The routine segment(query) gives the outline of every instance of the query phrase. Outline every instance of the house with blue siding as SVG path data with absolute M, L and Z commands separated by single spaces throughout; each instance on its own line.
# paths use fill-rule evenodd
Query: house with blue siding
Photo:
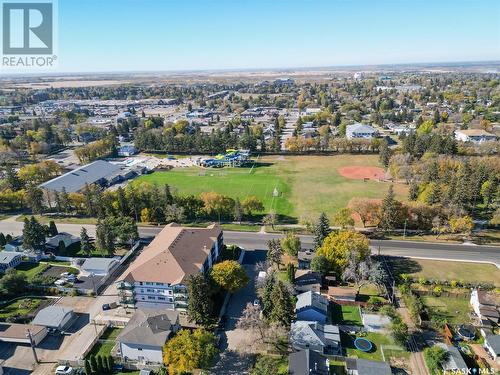
M 297 296 L 296 308 L 297 320 L 306 321 L 312 321 L 316 322 L 325 323 L 327 319 L 328 307 L 329 302 L 327 298 L 316 292 L 308 291 L 309 292 L 302 293 Z

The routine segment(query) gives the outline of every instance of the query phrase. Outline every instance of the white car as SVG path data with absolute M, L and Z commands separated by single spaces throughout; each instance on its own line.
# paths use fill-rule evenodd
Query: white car
M 67 366 L 61 365 L 63 366 L 58 366 L 55 371 L 55 374 L 58 375 L 62 375 L 73 374 L 73 368 L 69 366 Z

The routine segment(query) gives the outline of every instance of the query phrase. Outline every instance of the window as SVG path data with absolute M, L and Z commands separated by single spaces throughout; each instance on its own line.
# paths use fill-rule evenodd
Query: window
M 155 300 L 155 297 L 153 296 L 148 296 L 148 298 L 147 296 L 148 300 Z
M 158 297 L 158 300 L 160 300 L 164 301 L 165 299 L 165 297 Z
M 173 298 L 169 297 L 169 302 L 173 302 Z
M 156 284 L 157 286 L 161 286 L 164 284 L 160 283 L 157 282 Z
M 149 288 L 145 290 L 149 293 L 155 292 L 154 291 L 154 289 L 151 289 Z
M 174 293 L 170 290 L 168 290 L 168 295 L 172 295 Z
M 142 351 L 144 349 L 140 348 L 137 348 L 138 351 Z

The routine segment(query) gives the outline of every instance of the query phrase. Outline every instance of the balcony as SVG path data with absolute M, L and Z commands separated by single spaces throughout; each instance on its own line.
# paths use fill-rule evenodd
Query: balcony
M 127 283 L 123 283 L 123 282 L 117 285 L 117 287 L 118 290 L 133 290 L 134 288 L 134 286 Z
M 120 299 L 120 303 L 125 304 L 135 304 L 135 299 L 130 297 L 121 297 Z

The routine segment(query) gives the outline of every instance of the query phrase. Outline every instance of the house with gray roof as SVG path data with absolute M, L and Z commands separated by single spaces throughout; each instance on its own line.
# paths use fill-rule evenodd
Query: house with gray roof
M 351 358 L 347 358 L 346 361 L 347 375 L 391 375 L 392 373 L 391 368 L 389 364 L 385 362 L 362 359 Z
M 354 123 L 356 124 L 348 125 L 346 127 L 346 138 L 351 139 L 370 139 L 376 136 L 377 132 L 372 126 L 359 123 Z
M 500 335 L 487 335 L 485 338 L 484 343 L 484 347 L 489 353 L 496 362 L 500 364 Z
M 123 360 L 130 360 L 137 361 L 141 363 L 163 363 L 162 348 L 171 336 L 180 329 L 179 318 L 178 312 L 166 310 L 145 309 L 143 310 L 137 310 L 126 326 L 117 338 L 120 354 Z
M 327 298 L 316 292 L 308 291 L 297 296 L 296 309 L 297 319 L 304 321 L 311 321 L 325 323 L 327 318 L 328 306 L 329 303 Z
M 442 368 L 446 373 L 446 371 L 458 373 L 462 373 L 465 369 L 466 372 L 468 368 L 459 350 L 456 347 L 451 345 L 447 345 L 442 343 L 435 344 L 442 348 L 448 353 L 446 361 L 442 364 Z
M 322 324 L 318 322 L 301 321 L 292 322 L 290 333 L 290 341 L 293 348 L 297 350 L 308 349 L 327 355 L 341 355 L 341 343 L 339 327 L 334 325 Z
M 308 270 L 299 269 L 295 273 L 294 286 L 295 292 L 302 293 L 310 291 L 319 293 L 322 285 L 322 278 L 319 273 Z
M 329 375 L 329 364 L 328 359 L 321 354 L 311 350 L 307 349 L 291 353 L 288 358 L 288 375 Z
M 47 307 L 40 310 L 37 314 L 32 322 L 33 326 L 34 325 L 44 326 L 50 329 L 62 331 L 69 327 L 73 323 L 76 316 L 74 312 L 70 307 L 56 305 L 52 305 Z
M 95 184 L 103 185 L 107 183 L 106 178 L 121 170 L 119 166 L 103 160 L 96 160 L 96 161 L 78 168 L 41 184 L 39 187 L 45 191 L 54 192 L 62 192 L 64 188 L 68 193 L 81 191 L 87 183 L 88 185 Z
M 80 268 L 82 272 L 88 275 L 102 276 L 106 276 L 110 274 L 115 268 L 119 263 L 117 259 L 111 258 L 87 258 L 84 262 Z
M 0 273 L 5 273 L 8 269 L 13 268 L 17 266 L 21 263 L 22 259 L 22 254 L 18 252 L 2 251 L 0 251 Z

